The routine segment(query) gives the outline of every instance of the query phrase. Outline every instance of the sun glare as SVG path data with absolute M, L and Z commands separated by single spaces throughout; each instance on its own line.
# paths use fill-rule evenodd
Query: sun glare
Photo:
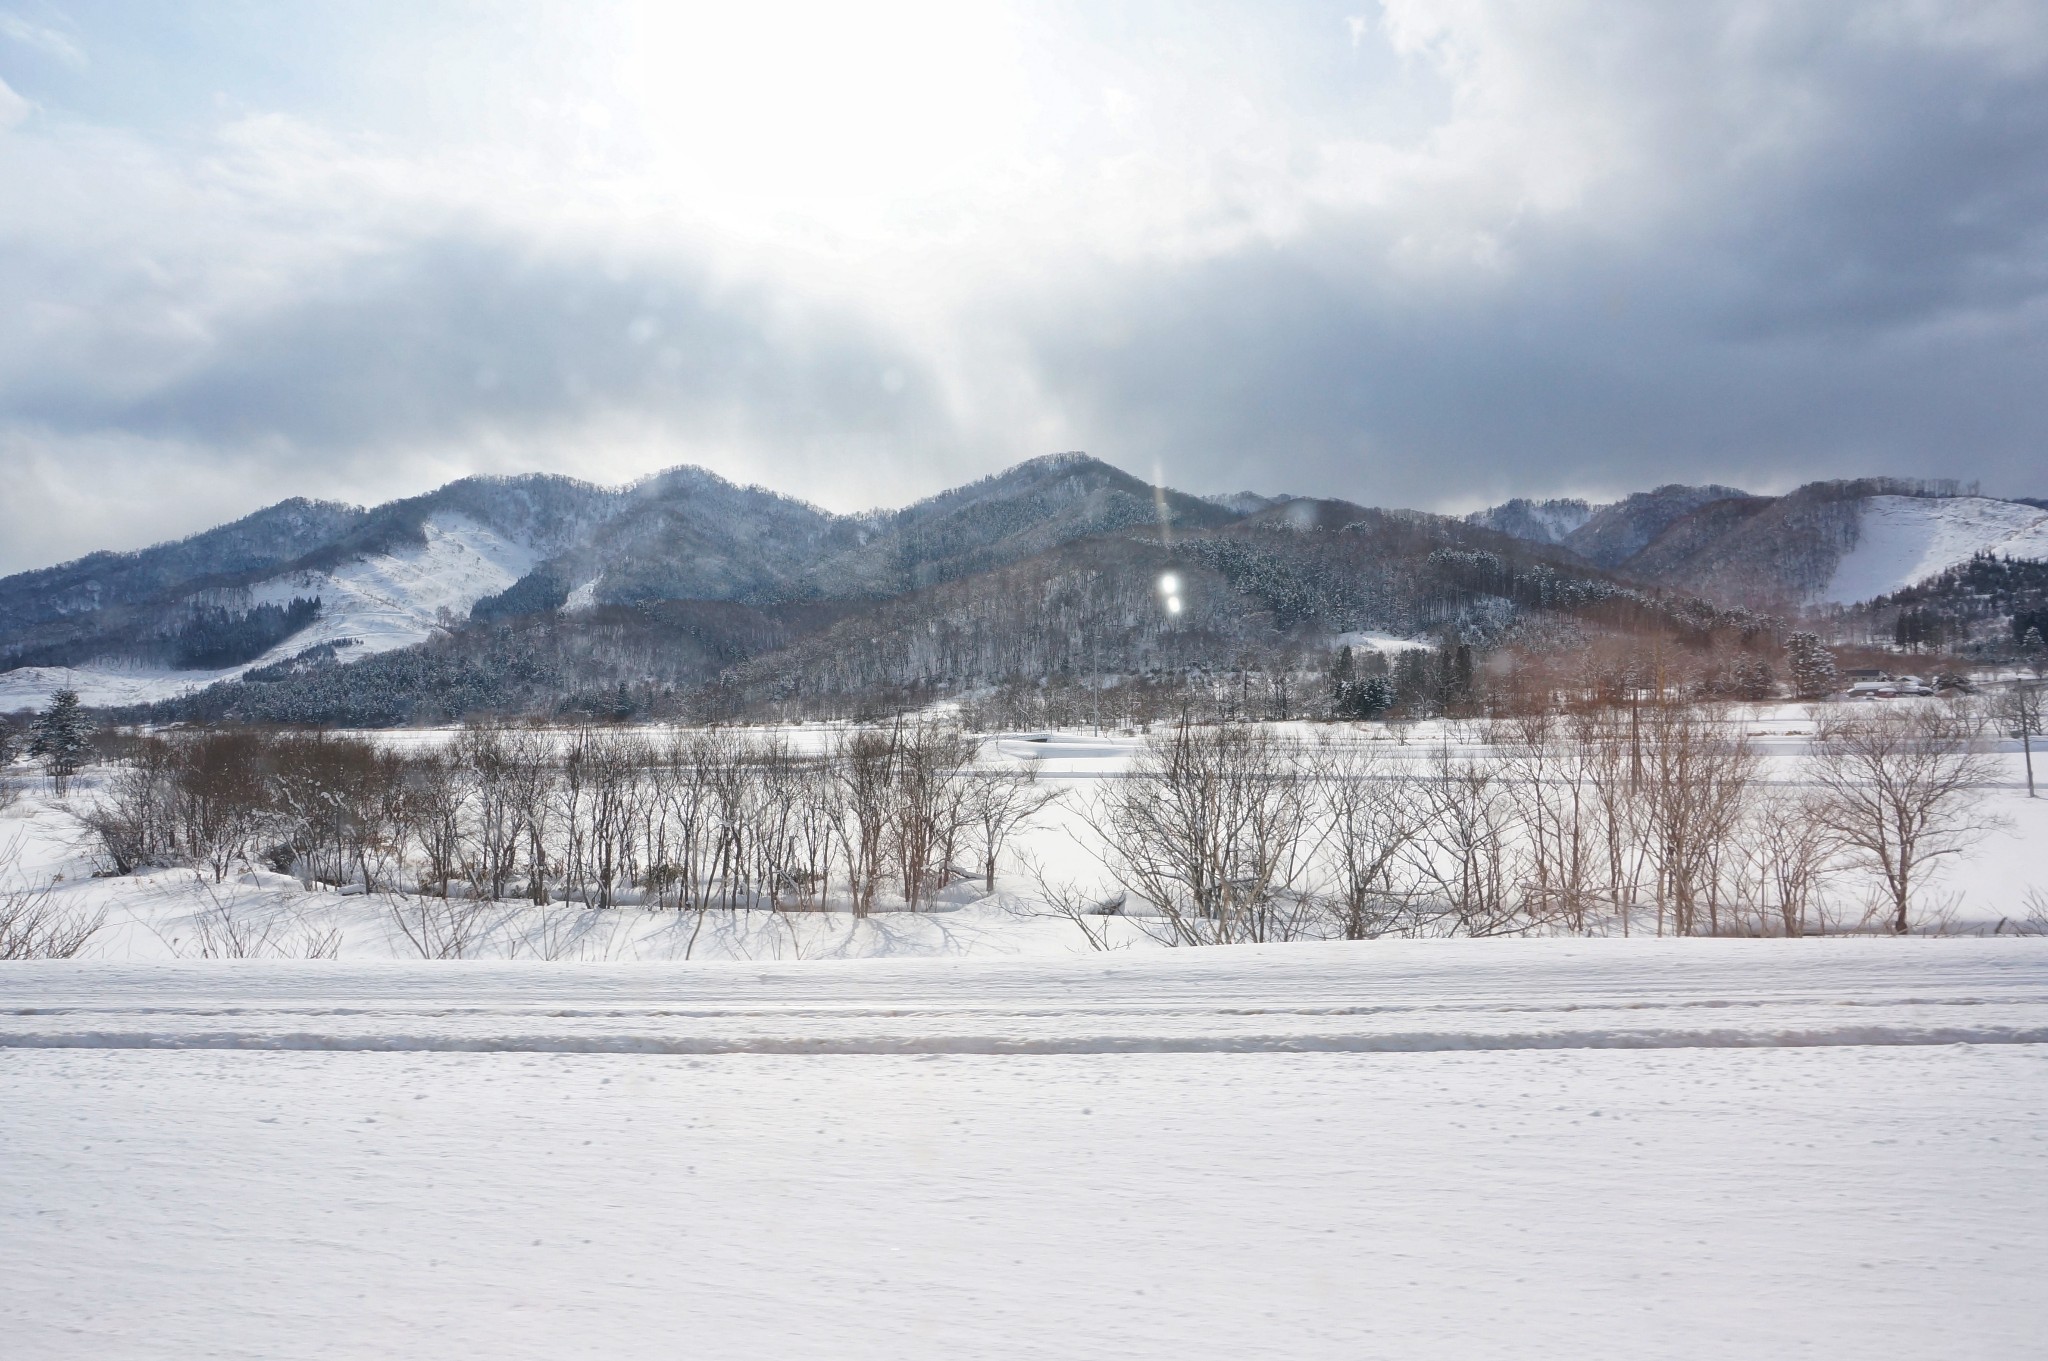
M 983 173 L 992 159 L 1012 152 L 1029 111 L 1015 55 L 1019 46 L 1010 16 L 1002 8 L 925 3 L 858 6 L 824 3 L 680 6 L 652 3 L 637 7 L 625 32 L 620 94 L 649 158 L 677 194 L 711 200 L 844 209 L 862 204 L 886 205 L 946 191 Z

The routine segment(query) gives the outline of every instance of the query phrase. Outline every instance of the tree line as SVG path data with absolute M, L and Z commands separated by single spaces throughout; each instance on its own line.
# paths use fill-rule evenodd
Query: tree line
M 86 818 L 112 868 L 123 873 L 152 866 L 193 865 L 221 880 L 247 862 L 306 881 L 440 897 L 682 909 L 819 909 L 836 903 L 863 917 L 883 903 L 919 911 L 945 886 L 969 872 L 992 890 L 1009 835 L 1051 797 L 1030 772 L 976 765 L 977 741 L 949 725 L 908 722 L 844 732 L 819 752 L 800 749 L 785 736 L 718 727 L 655 736 L 624 728 L 541 729 L 478 724 L 442 748 L 404 752 L 357 736 L 222 728 L 143 736 L 131 742 Z
M 709 911 L 930 910 L 948 886 L 969 879 L 988 892 L 1022 864 L 1037 900 L 1107 947 L 1127 927 L 1173 945 L 1527 932 L 1797 935 L 1873 921 L 1900 933 L 1922 925 L 1931 870 L 1986 828 L 1979 788 L 1991 775 L 1976 716 L 1955 705 L 1836 706 L 1820 711 L 1798 784 L 1771 780 L 1743 725 L 1699 704 L 1657 703 L 1491 719 L 1480 743 L 1404 747 L 1341 725 L 1304 740 L 1263 725 L 1174 723 L 1142 744 L 1127 776 L 1060 793 L 1025 767 L 982 759 L 980 738 L 926 719 L 848 728 L 807 749 L 774 730 L 468 727 L 442 747 L 404 751 L 356 736 L 221 728 L 142 736 L 130 742 L 84 816 L 113 870 L 192 865 L 219 881 L 251 863 L 317 883 L 443 900 Z M 1073 879 L 1008 853 L 1013 840 L 1061 797 L 1092 863 Z

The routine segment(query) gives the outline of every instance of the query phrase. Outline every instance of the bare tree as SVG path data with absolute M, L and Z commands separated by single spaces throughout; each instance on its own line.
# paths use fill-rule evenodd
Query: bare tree
M 1524 894 L 1530 916 L 1582 932 L 1599 903 L 1601 885 L 1602 843 L 1596 782 L 1600 766 L 1596 745 L 1573 739 L 1567 724 L 1549 709 L 1530 704 L 1505 725 L 1504 777 L 1517 809 L 1529 867 Z
M 2044 686 L 2041 681 L 2016 680 L 2001 698 L 1998 715 L 2005 727 L 2022 741 L 2028 797 L 2037 797 L 2031 753 L 2032 738 L 2043 735 Z
M 1960 853 L 1987 830 L 1976 789 L 1994 774 L 1989 760 L 1977 750 L 1973 724 L 1938 707 L 1898 705 L 1831 714 L 1821 719 L 1814 744 L 1814 777 L 1824 793 L 1820 816 L 1854 862 L 1881 879 L 1889 902 L 1891 930 L 1903 934 L 1910 929 L 1913 896 L 1940 858 Z
M 515 732 L 495 724 L 478 724 L 465 729 L 454 742 L 450 758 L 466 770 L 471 792 L 471 826 L 474 832 L 463 847 L 462 871 L 474 895 L 495 900 L 506 897 L 517 867 L 524 836 L 527 801 L 520 797 L 521 739 L 531 740 L 533 734 Z
M 1295 752 L 1266 729 L 1249 726 L 1201 730 L 1184 722 L 1143 748 L 1129 777 L 1099 792 L 1087 816 L 1104 849 L 1106 868 L 1124 890 L 1157 910 L 1158 938 L 1175 946 L 1295 940 L 1313 929 L 1312 905 L 1299 889 L 1314 851 L 1309 782 Z
M 1634 911 L 1640 901 L 1642 883 L 1649 871 L 1645 829 L 1647 821 L 1637 715 L 1632 712 L 1627 723 L 1620 722 L 1616 711 L 1587 711 L 1572 718 L 1572 740 L 1587 765 L 1597 827 L 1600 881 L 1624 936 L 1631 934 Z
M 1350 940 L 1369 939 L 1403 926 L 1413 899 L 1396 878 L 1402 855 L 1420 831 L 1419 810 L 1410 792 L 1376 752 L 1354 741 L 1339 738 L 1325 741 L 1314 753 L 1314 779 L 1323 831 L 1319 895 L 1334 935 Z
M 971 824 L 983 876 L 984 891 L 993 893 L 1002 851 L 1013 833 L 1063 795 L 1061 790 L 1040 785 L 1036 764 L 1029 764 L 1019 771 L 983 765 L 975 768 L 965 777 L 965 813 Z
M 1759 758 L 1743 733 L 1691 706 L 1659 705 L 1649 711 L 1643 726 L 1647 806 L 1651 855 L 1657 871 L 1659 928 L 1683 935 L 1717 930 L 1722 865 L 1742 823 Z
M 406 792 L 403 758 L 362 738 L 324 734 L 290 735 L 272 741 L 268 754 L 270 786 L 295 858 L 305 878 L 341 884 L 360 882 L 367 890 L 381 886 L 401 864 Z
M 418 886 L 421 892 L 447 899 L 451 881 L 459 875 L 468 845 L 465 822 L 475 768 L 456 752 L 424 751 L 406 757 L 405 770 L 407 825 L 425 860 L 425 872 Z
M 1475 936 L 1499 934 L 1527 926 L 1521 889 L 1526 882 L 1525 843 L 1518 834 L 1516 808 L 1497 759 L 1456 756 L 1446 744 L 1434 754 L 1428 774 L 1415 784 L 1421 818 L 1421 826 L 1402 854 L 1431 912 L 1451 932 Z
M 271 824 L 271 797 L 264 770 L 268 744 L 257 734 L 244 730 L 215 730 L 181 738 L 173 745 L 172 788 L 182 839 L 189 855 L 211 868 L 216 884 L 224 879 L 229 868 L 249 851 L 252 841 Z
M 632 734 L 609 730 L 593 731 L 582 745 L 588 828 L 587 877 L 595 886 L 595 906 L 608 908 L 616 904 L 619 889 L 632 879 L 640 804 L 638 796 L 641 770 L 649 762 L 643 744 Z
M 1840 848 L 1837 835 L 1829 826 L 1823 799 L 1810 790 L 1777 788 L 1769 791 L 1752 805 L 1745 840 L 1755 872 L 1759 916 L 1775 911 L 1778 929 L 1788 937 L 1799 937 L 1826 925 L 1823 889 Z
M 896 734 L 887 730 L 860 729 L 844 737 L 835 748 L 835 762 L 842 789 L 842 805 L 846 811 L 841 831 L 852 909 L 856 917 L 866 917 L 873 909 L 887 859 L 895 766 L 898 754 Z
M 895 736 L 897 750 L 891 794 L 889 829 L 898 878 L 907 908 L 917 912 L 949 880 L 958 839 L 973 817 L 965 802 L 966 784 L 964 769 L 975 757 L 975 744 L 955 727 L 922 721 L 900 726 Z

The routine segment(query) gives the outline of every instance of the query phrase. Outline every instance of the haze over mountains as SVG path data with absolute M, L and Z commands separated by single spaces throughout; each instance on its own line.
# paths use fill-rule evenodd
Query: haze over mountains
M 558 666 L 582 673 L 600 653 L 616 681 L 691 687 L 717 681 L 753 694 L 914 683 L 969 687 L 1077 668 L 1141 674 L 1207 665 L 1240 650 L 1313 647 L 1336 635 L 1453 636 L 1484 646 L 1549 620 L 1629 601 L 1653 611 L 1789 614 L 1809 605 L 1855 603 L 1915 584 L 1980 554 L 2048 560 L 2048 508 L 1966 494 L 1953 485 L 1876 480 L 1814 484 L 1775 498 L 1721 486 L 1664 486 L 1610 503 L 1514 500 L 1464 518 L 1248 492 L 1204 498 L 1154 486 L 1083 453 L 1036 459 L 899 510 L 848 516 L 687 467 L 614 489 L 553 475 L 468 479 L 372 509 L 292 499 L 200 535 L 133 553 L 105 553 L 0 580 L 0 709 L 36 704 L 59 683 L 99 705 L 148 704 L 227 680 L 245 715 L 256 685 L 334 688 L 348 663 L 460 639 L 470 657 L 510 630 L 532 642 L 542 625 Z M 1190 575 L 1186 615 L 1162 613 L 1155 578 L 1169 568 Z M 496 703 L 487 686 L 453 705 Z

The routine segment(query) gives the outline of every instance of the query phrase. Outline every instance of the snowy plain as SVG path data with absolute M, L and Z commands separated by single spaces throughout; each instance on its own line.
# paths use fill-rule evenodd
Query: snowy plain
M 1 970 L 0 1333 L 18 1358 L 473 1355 L 557 1357 L 2021 1357 L 2038 1354 L 2048 1205 L 2048 940 L 1486 941 L 1231 948 L 1070 959 L 691 965 L 48 964 Z

